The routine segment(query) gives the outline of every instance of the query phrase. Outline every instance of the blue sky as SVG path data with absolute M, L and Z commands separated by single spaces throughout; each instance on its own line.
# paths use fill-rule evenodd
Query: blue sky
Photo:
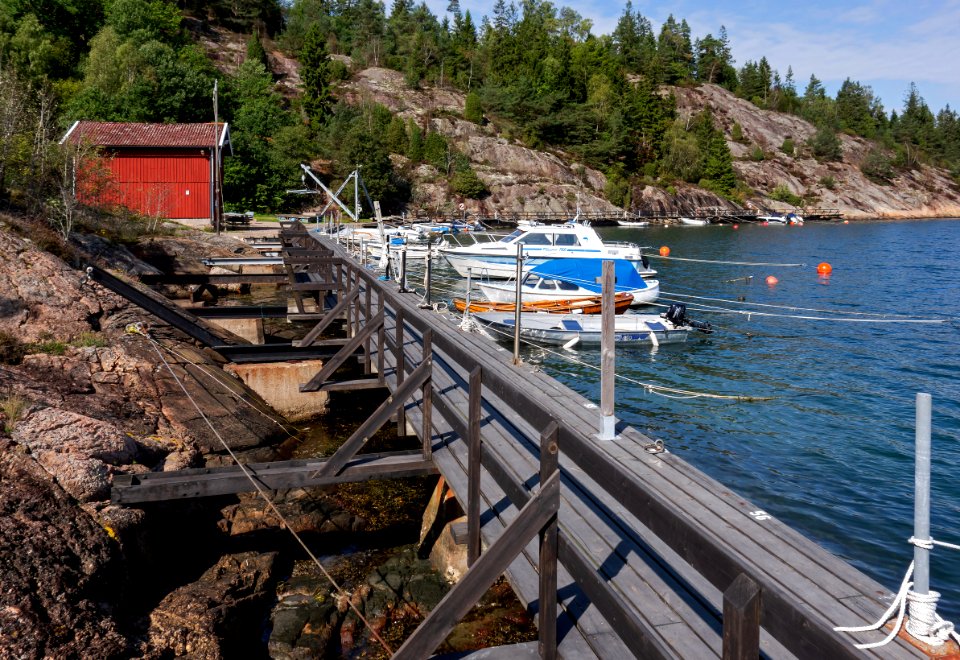
M 960 106 L 960 67 L 954 58 L 960 57 L 960 0 L 929 1 L 925 0 L 870 0 L 846 3 L 815 0 L 792 2 L 678 0 L 668 3 L 634 0 L 633 8 L 651 20 L 656 31 L 671 12 L 677 20 L 686 19 L 695 37 L 711 33 L 716 35 L 722 24 L 726 27 L 738 69 L 747 60 L 757 61 L 762 55 L 784 76 L 791 65 L 800 94 L 814 73 L 832 96 L 846 77 L 869 86 L 882 101 L 886 111 L 901 110 L 910 82 L 914 82 L 934 114 L 948 104 L 955 110 Z M 555 6 L 568 6 L 593 22 L 595 35 L 611 33 L 626 3 L 597 0 L 556 0 Z M 478 24 L 482 15 L 490 15 L 495 0 L 460 0 L 462 10 L 469 10 Z M 427 0 L 428 7 L 440 17 L 450 0 Z

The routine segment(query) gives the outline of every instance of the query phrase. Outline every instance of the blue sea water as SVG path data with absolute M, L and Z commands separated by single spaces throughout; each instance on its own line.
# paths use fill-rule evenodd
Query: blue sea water
M 925 391 L 933 396 L 932 536 L 937 539 L 960 544 L 960 220 L 927 220 L 915 221 L 813 224 L 800 227 L 726 226 L 602 230 L 606 240 L 628 240 L 652 247 L 670 246 L 671 257 L 723 261 L 801 263 L 802 267 L 730 265 L 650 258 L 660 274 L 662 298 L 688 302 L 689 316 L 712 322 L 718 331 L 681 346 L 619 348 L 617 354 L 616 416 L 653 437 L 663 439 L 669 449 L 889 587 L 896 590 L 912 557 L 914 442 L 916 393 Z M 932 553 L 931 587 L 944 593 L 939 612 L 960 621 L 960 552 L 939 548 Z M 526 351 L 526 359 L 541 362 L 545 371 L 591 399 L 599 400 L 599 373 L 594 369 L 535 349 Z M 772 397 L 769 401 L 744 402 L 651 394 L 640 382 L 714 394 Z M 778 316 L 732 314 L 697 309 L 704 306 L 757 311 Z M 599 351 L 580 350 L 570 355 L 590 365 L 599 365 Z M 828 261 L 834 269 L 829 279 L 817 276 L 816 265 Z M 938 325 L 907 323 L 908 318 L 947 319 Z M 860 322 L 841 319 L 876 319 L 870 314 L 886 314 L 891 322 Z M 779 280 L 774 286 L 765 282 L 770 274 Z M 702 300 L 690 296 L 722 299 L 729 302 Z M 794 317 L 831 317 L 829 321 Z

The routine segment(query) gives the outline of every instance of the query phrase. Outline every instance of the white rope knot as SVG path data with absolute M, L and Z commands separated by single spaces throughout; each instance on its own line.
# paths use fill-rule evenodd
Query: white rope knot
M 932 646 L 938 646 L 949 639 L 954 632 L 954 623 L 943 620 L 936 612 L 936 607 L 941 594 L 935 590 L 922 595 L 909 590 L 906 596 L 908 604 L 909 619 L 906 625 L 907 631 L 914 637 Z
M 928 550 L 932 550 L 934 547 L 934 542 L 932 538 L 924 539 L 918 539 L 915 537 L 911 536 L 908 541 L 910 543 L 920 548 Z

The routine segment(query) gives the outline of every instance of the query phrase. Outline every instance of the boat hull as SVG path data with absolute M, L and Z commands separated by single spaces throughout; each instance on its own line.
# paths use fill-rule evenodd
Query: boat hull
M 578 344 L 591 346 L 600 344 L 602 340 L 601 317 L 596 316 L 544 314 L 523 312 L 520 316 L 520 337 L 526 340 L 543 345 L 566 345 L 578 339 Z M 686 342 L 692 329 L 686 326 L 678 327 L 656 315 L 624 315 L 615 317 L 613 337 L 615 344 L 673 344 Z M 515 328 L 515 314 L 490 312 L 474 314 L 473 318 L 494 338 L 506 341 L 513 339 Z
M 553 293 L 539 289 L 533 290 L 524 289 L 522 293 L 524 303 L 546 300 L 553 300 L 568 299 L 574 297 L 581 297 L 596 296 L 595 292 L 584 289 L 578 290 L 559 290 Z M 477 284 L 487 299 L 493 302 L 506 303 L 514 302 L 516 295 L 515 285 L 489 282 Z M 659 280 L 644 280 L 646 287 L 642 289 L 633 289 L 623 292 L 633 295 L 633 306 L 655 303 L 659 296 Z
M 557 300 L 526 301 L 522 305 L 522 312 L 544 312 L 558 314 L 599 314 L 602 310 L 602 298 L 598 296 Z M 514 302 L 471 301 L 470 313 L 491 312 L 513 312 L 516 306 Z M 617 293 L 614 302 L 615 314 L 622 314 L 628 309 L 633 301 L 633 296 L 627 293 Z M 464 312 L 467 306 L 465 299 L 454 299 L 454 306 L 457 311 Z

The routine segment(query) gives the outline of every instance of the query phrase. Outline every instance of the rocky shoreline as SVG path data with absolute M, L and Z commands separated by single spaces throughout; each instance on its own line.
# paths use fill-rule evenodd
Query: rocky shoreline
M 201 271 L 200 256 L 232 256 L 243 248 L 235 238 L 182 229 L 176 235 L 145 238 L 127 249 L 92 236 L 77 237 L 71 245 L 54 246 L 73 266 L 38 245 L 29 222 L 0 214 L 0 584 L 0 657 L 199 658 L 386 657 L 346 605 L 254 495 L 124 507 L 109 503 L 110 484 L 115 475 L 225 464 L 225 450 L 177 383 L 181 381 L 233 451 L 255 461 L 289 454 L 302 435 L 194 342 L 86 278 L 80 268 L 91 258 L 129 273 L 148 272 L 155 266 L 181 272 Z M 435 480 L 421 479 L 371 490 L 361 487 L 277 493 L 277 503 L 299 531 L 328 557 L 322 561 L 342 577 L 355 607 L 374 622 L 374 629 L 396 646 L 448 589 L 447 581 L 416 550 L 420 518 Z M 531 634 L 532 623 L 513 598 L 512 605 L 492 608 L 494 619 L 477 618 L 461 649 Z M 152 341 L 126 328 L 146 322 Z

